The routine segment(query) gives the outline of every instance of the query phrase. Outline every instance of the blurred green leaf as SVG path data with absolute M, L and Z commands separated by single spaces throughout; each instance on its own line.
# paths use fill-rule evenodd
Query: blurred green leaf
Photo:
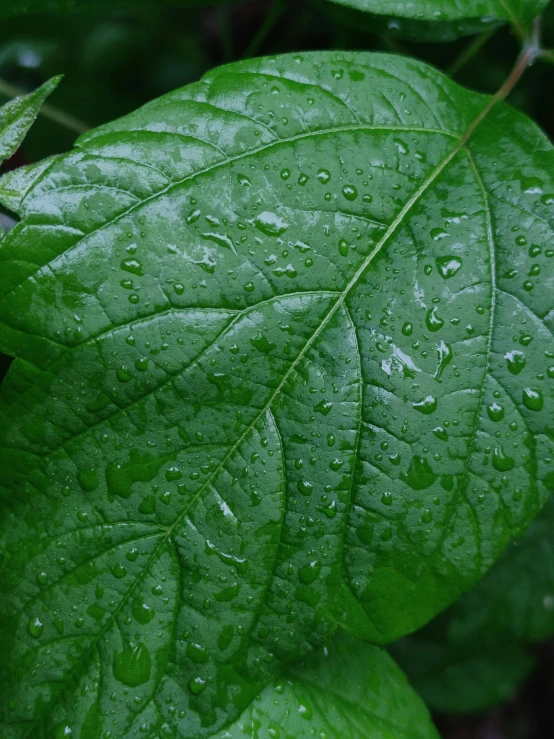
M 323 6 L 328 5 L 327 12 L 344 22 L 377 34 L 387 34 L 410 40 L 424 42 L 441 42 L 450 41 L 459 37 L 481 33 L 503 23 L 511 23 L 521 35 L 526 35 L 531 22 L 548 4 L 551 0 L 466 0 L 462 3 L 454 0 L 317 0 Z M 339 6 L 341 11 L 331 5 L 329 3 Z
M 516 683 L 524 677 L 532 666 L 530 656 L 521 645 L 542 640 L 554 634 L 554 498 L 551 498 L 542 512 L 520 540 L 512 543 L 499 561 L 478 585 L 423 629 L 397 643 L 390 650 L 432 708 L 448 711 L 473 711 L 504 699 Z

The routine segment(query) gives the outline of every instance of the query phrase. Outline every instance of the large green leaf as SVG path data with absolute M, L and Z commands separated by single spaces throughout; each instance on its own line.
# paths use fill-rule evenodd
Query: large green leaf
M 335 638 L 332 643 L 312 656 L 304 663 L 288 669 L 286 674 L 264 690 L 259 699 L 252 703 L 236 723 L 216 735 L 215 739 L 243 739 L 250 736 L 259 739 L 300 739 L 304 737 L 325 737 L 332 739 L 439 739 L 437 734 L 421 701 L 407 683 L 405 677 L 385 652 L 341 635 Z
M 163 719 L 178 737 L 207 737 L 242 711 L 282 664 L 327 640 L 336 622 L 374 642 L 386 642 L 422 625 L 481 577 L 512 537 L 526 527 L 553 488 L 553 247 L 554 156 L 548 140 L 524 116 L 460 88 L 426 65 L 384 55 L 325 53 L 258 60 L 222 67 L 194 84 L 82 138 L 76 151 L 4 181 L 22 220 L 0 248 L 0 347 L 17 357 L 2 387 L 2 453 L 5 551 L 2 579 L 6 676 L 2 692 L 8 739 L 66 720 L 120 737 Z M 181 722 L 171 708 L 176 704 L 186 713 Z

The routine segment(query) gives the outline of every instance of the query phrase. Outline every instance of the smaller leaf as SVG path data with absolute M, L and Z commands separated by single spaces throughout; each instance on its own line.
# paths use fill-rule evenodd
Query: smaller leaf
M 462 3 L 455 0 L 352 0 L 326 0 L 320 4 L 335 19 L 369 32 L 381 35 L 392 35 L 412 41 L 433 42 L 445 42 L 461 37 L 480 33 L 506 22 L 512 24 L 520 35 L 526 36 L 533 21 L 546 7 L 551 0 L 466 0 Z
M 443 713 L 474 713 L 482 711 L 509 699 L 535 666 L 535 658 L 523 647 L 516 644 L 471 653 L 463 648 L 456 648 L 449 644 L 407 638 L 392 651 L 406 671 L 412 684 L 430 708 Z
M 409 685 L 402 672 L 384 650 L 357 641 L 341 631 L 326 648 L 319 650 L 307 659 L 290 667 L 285 675 L 270 684 L 233 724 L 211 739 L 243 739 L 247 737 L 294 739 L 313 737 L 326 737 L 330 739 L 439 739 L 423 703 Z
M 553 496 L 520 541 L 511 544 L 499 561 L 477 586 L 419 632 L 396 643 L 391 651 L 427 703 L 434 709 L 449 712 L 468 712 L 477 711 L 506 699 L 533 668 L 534 661 L 522 644 L 544 640 L 554 634 L 554 498 Z
M 53 78 L 32 93 L 13 99 L 0 108 L 0 163 L 9 158 L 16 152 L 36 118 L 43 103 L 59 84 L 61 76 Z

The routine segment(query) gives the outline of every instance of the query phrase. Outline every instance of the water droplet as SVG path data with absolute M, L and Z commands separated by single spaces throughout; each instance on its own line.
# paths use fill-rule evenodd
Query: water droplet
M 195 677 L 190 679 L 188 685 L 189 689 L 193 695 L 200 695 L 206 687 L 206 681 L 199 677 Z
M 417 455 L 413 455 L 407 473 L 401 475 L 401 479 L 414 490 L 423 490 L 428 488 L 438 479 L 438 475 L 433 472 L 429 464 L 428 460 Z
M 358 192 L 355 186 L 351 185 L 345 185 L 342 189 L 343 196 L 349 201 L 353 201 L 357 198 Z
M 508 369 L 513 375 L 517 375 L 525 368 L 526 362 L 524 354 L 517 350 L 516 350 L 506 353 L 505 358 L 507 361 L 507 365 Z
M 248 341 L 249 343 L 262 353 L 267 354 L 274 350 L 277 346 L 277 344 L 267 339 L 267 337 L 259 330 L 256 336 Z
M 505 412 L 503 407 L 494 401 L 492 404 L 487 407 L 487 412 L 490 419 L 494 422 L 499 422 L 504 418 Z
M 528 387 L 523 390 L 523 402 L 526 408 L 533 411 L 538 411 L 542 410 L 544 403 L 544 398 L 540 392 Z
M 444 279 L 449 279 L 455 276 L 462 266 L 462 260 L 453 256 L 446 256 L 444 257 L 437 257 L 436 262 L 437 268 L 439 272 Z
M 331 412 L 334 403 L 327 401 L 323 400 L 314 407 L 314 411 L 323 415 L 326 416 Z
M 125 577 L 127 573 L 127 572 L 126 568 L 120 563 L 118 563 L 112 567 L 111 570 L 113 574 L 116 578 L 121 579 Z
M 302 480 L 297 483 L 297 488 L 299 492 L 303 495 L 308 496 L 312 494 L 313 490 L 313 483 L 306 481 Z
M 441 382 L 441 377 L 445 369 L 451 362 L 454 356 L 453 352 L 450 346 L 443 341 L 441 341 L 440 345 L 437 346 L 438 360 L 438 365 L 434 377 L 437 381 Z
M 203 647 L 201 645 L 189 642 L 186 648 L 186 654 L 191 660 L 197 664 L 203 664 L 209 661 L 209 654 L 207 650 Z
M 504 453 L 502 447 L 496 447 L 493 453 L 492 460 L 492 464 L 494 468 L 498 471 L 503 472 L 509 471 L 513 469 L 515 465 L 515 460 Z
M 410 336 L 413 332 L 413 327 L 412 323 L 408 322 L 406 322 L 402 327 L 401 332 L 402 330 L 402 334 L 406 336 Z
M 132 614 L 138 623 L 145 625 L 151 622 L 155 615 L 155 611 L 140 597 L 136 597 L 132 602 L 131 607 Z
M 413 403 L 414 409 L 426 415 L 434 413 L 437 407 L 437 399 L 433 396 L 429 395 L 423 400 L 417 403 Z
M 307 565 L 299 569 L 299 579 L 303 584 L 308 585 L 312 583 L 319 577 L 321 570 L 321 564 L 317 561 L 312 561 Z
M 95 491 L 99 486 L 99 480 L 97 475 L 95 471 L 89 469 L 87 470 L 82 470 L 78 472 L 77 477 L 79 483 L 81 487 L 84 491 L 89 493 Z
M 268 211 L 264 211 L 255 219 L 255 227 L 266 235 L 276 237 L 282 234 L 288 228 L 288 224 L 276 214 Z
M 348 254 L 349 249 L 349 245 L 348 242 L 343 239 L 342 238 L 339 242 L 339 252 L 341 256 L 346 257 Z
M 243 574 L 248 570 L 249 564 L 247 560 L 224 552 L 217 547 L 208 540 L 206 540 L 206 553 L 215 555 L 225 564 L 233 566 L 239 574 Z
M 128 686 L 132 687 L 136 687 L 147 682 L 150 676 L 151 668 L 151 657 L 145 646 L 139 643 L 135 645 L 127 645 L 122 652 L 115 653 L 113 664 L 113 673 L 116 679 Z
M 126 259 L 121 262 L 121 269 L 136 275 L 139 276 L 144 276 L 144 272 L 140 261 L 136 259 Z
M 28 628 L 30 633 L 34 638 L 39 638 L 43 630 L 43 624 L 38 617 L 34 617 L 29 620 Z
M 320 169 L 317 174 L 317 179 L 323 184 L 325 184 L 329 182 L 331 178 L 331 175 L 329 171 L 325 169 Z
M 441 329 L 444 325 L 444 320 L 438 315 L 436 306 L 432 307 L 434 308 L 428 310 L 426 317 L 426 325 L 430 331 L 435 332 Z

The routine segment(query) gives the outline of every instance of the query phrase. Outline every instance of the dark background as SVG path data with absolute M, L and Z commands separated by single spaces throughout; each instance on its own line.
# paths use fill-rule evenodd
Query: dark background
M 234 5 L 182 10 L 151 7 L 129 11 L 89 12 L 63 16 L 29 16 L 0 23 L 0 79 L 27 92 L 54 75 L 62 73 L 66 76 L 49 103 L 68 117 L 65 125 L 41 115 L 20 151 L 3 168 L 12 168 L 70 148 L 80 129 L 94 126 L 123 115 L 155 97 L 193 81 L 214 66 L 255 55 L 326 49 L 373 50 L 400 53 L 423 59 L 452 74 L 463 85 L 484 92 L 494 93 L 506 78 L 519 51 L 519 43 L 507 26 L 497 30 L 471 59 L 456 71 L 472 39 L 443 43 L 416 43 L 380 34 L 368 32 L 338 21 L 308 0 L 245 0 Z M 509 702 L 482 715 L 470 717 L 436 716 L 443 739 L 548 739 L 554 736 L 554 644 L 549 643 L 535 647 L 539 668 Z M 554 65 L 536 63 L 510 98 L 510 102 L 536 120 L 552 139 L 554 135 Z M 543 19 L 544 45 L 554 48 L 554 8 Z M 8 359 L 0 355 L 0 378 L 8 367 Z M 2 223 L 9 227 L 10 219 L 0 211 Z M 0 105 L 8 98 L 0 92 Z

